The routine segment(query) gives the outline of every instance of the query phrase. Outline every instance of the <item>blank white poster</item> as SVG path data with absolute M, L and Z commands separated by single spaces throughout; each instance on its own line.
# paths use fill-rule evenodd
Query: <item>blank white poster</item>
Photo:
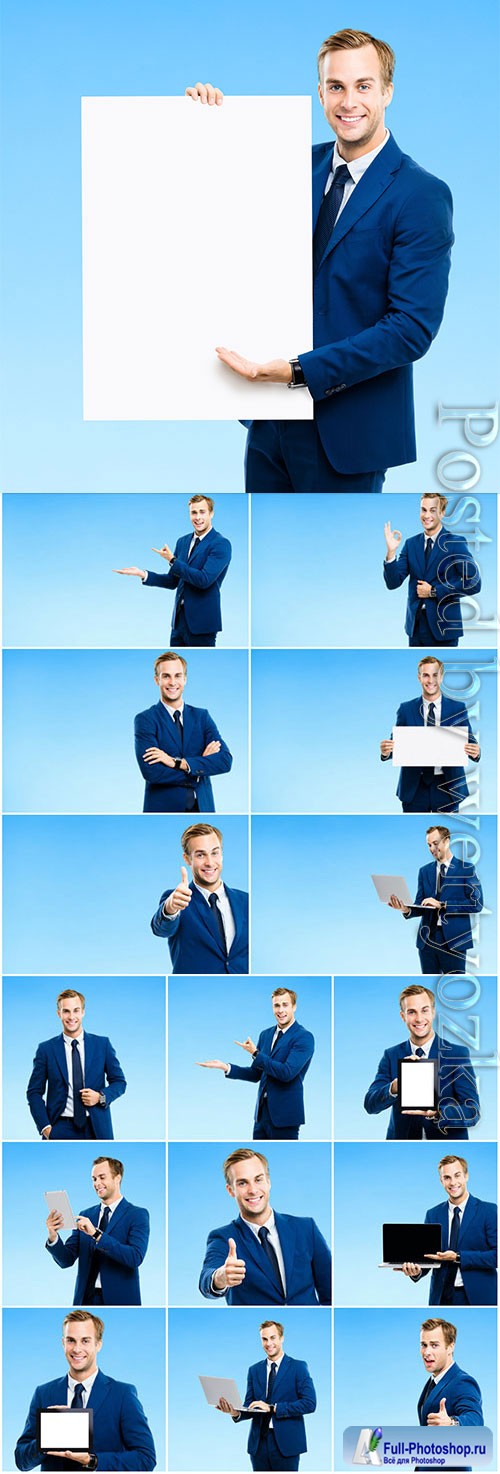
M 464 767 L 468 761 L 464 748 L 468 738 L 468 730 L 464 727 L 426 726 L 428 727 L 394 727 L 393 732 L 394 747 L 393 752 L 393 765 L 409 767 L 433 766 L 438 767 Z
M 203 105 L 185 97 L 83 98 L 82 103 L 82 225 L 84 418 L 94 420 L 245 419 L 258 418 L 313 419 L 313 403 L 308 390 L 246 381 L 218 361 L 214 348 L 223 345 L 256 362 L 296 356 L 313 346 L 312 314 L 311 106 L 309 97 L 229 97 L 219 106 Z

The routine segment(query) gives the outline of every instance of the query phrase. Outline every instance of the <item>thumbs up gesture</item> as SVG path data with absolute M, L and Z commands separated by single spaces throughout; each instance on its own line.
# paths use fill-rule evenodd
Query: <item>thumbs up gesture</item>
M 214 1287 L 220 1290 L 241 1284 L 245 1276 L 246 1270 L 245 1261 L 237 1257 L 237 1252 L 235 1240 L 231 1238 L 228 1241 L 228 1253 L 224 1265 L 215 1271 L 214 1278 Z
M 188 906 L 192 898 L 192 893 L 189 887 L 187 871 L 185 867 L 181 865 L 181 882 L 166 900 L 164 909 L 168 915 L 174 915 Z
M 439 1410 L 437 1413 L 432 1413 L 428 1415 L 427 1420 L 428 1425 L 448 1426 L 453 1424 L 454 1420 L 448 1416 L 446 1408 L 446 1398 L 442 1398 L 440 1401 Z

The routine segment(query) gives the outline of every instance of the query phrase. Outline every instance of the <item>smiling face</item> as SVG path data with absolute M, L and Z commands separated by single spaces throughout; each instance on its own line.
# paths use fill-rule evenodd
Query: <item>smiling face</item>
M 94 1189 L 98 1197 L 103 1204 L 107 1204 L 113 1202 L 120 1194 L 121 1178 L 113 1175 L 108 1161 L 104 1161 L 95 1164 L 92 1170 L 92 1181 Z
M 437 700 L 439 696 L 444 673 L 440 662 L 436 661 L 430 661 L 421 665 L 418 671 L 418 679 L 421 685 L 424 698 L 430 702 Z
M 453 1361 L 454 1343 L 446 1344 L 442 1326 L 439 1326 L 427 1331 L 422 1328 L 420 1335 L 420 1349 L 427 1375 L 436 1377 L 449 1368 Z
M 440 834 L 439 829 L 430 829 L 426 837 L 428 847 L 432 856 L 437 862 L 448 861 L 451 856 L 449 838 Z
M 214 514 L 210 509 L 206 500 L 202 499 L 189 505 L 189 514 L 192 525 L 196 535 L 201 536 L 208 532 L 211 528 Z
M 71 1376 L 77 1381 L 82 1381 L 96 1372 L 97 1368 L 96 1357 L 101 1348 L 102 1342 L 96 1339 L 94 1324 L 90 1319 L 85 1321 L 68 1321 L 64 1328 L 62 1343 Z
M 271 1183 L 260 1157 L 252 1156 L 235 1163 L 231 1168 L 229 1180 L 226 1184 L 227 1192 L 236 1200 L 241 1216 L 248 1221 L 259 1224 L 264 1223 L 269 1215 L 269 1202 Z
M 459 1206 L 465 1199 L 468 1193 L 468 1173 L 459 1160 L 455 1159 L 440 1167 L 439 1174 L 441 1182 L 450 1202 L 454 1206 Z
M 74 997 L 61 999 L 57 1009 L 62 1025 L 64 1033 L 70 1038 L 76 1037 L 80 1034 L 85 1010 L 78 995 Z
M 440 496 L 427 496 L 422 498 L 420 506 L 420 520 L 426 535 L 434 537 L 438 534 L 442 526 L 440 503 Z
M 390 103 L 393 93 L 393 83 L 383 86 L 379 60 L 374 45 L 369 44 L 355 49 L 327 51 L 322 64 L 322 79 L 318 85 L 319 98 L 327 120 L 337 137 L 340 155 L 347 160 L 357 158 L 377 147 L 385 139 L 385 109 Z
M 184 852 L 184 859 L 190 866 L 195 883 L 211 891 L 216 889 L 220 883 L 223 861 L 222 849 L 219 841 L 215 833 L 212 831 L 207 835 L 198 836 L 190 842 L 189 851 Z
M 271 1324 L 261 1328 L 260 1335 L 264 1352 L 268 1359 L 272 1361 L 276 1360 L 280 1355 L 283 1349 L 283 1343 L 284 1337 L 280 1333 L 276 1324 Z
M 296 1010 L 296 1004 L 293 1003 L 289 993 L 285 992 L 272 997 L 272 1003 L 273 1011 L 276 1021 L 280 1028 L 285 1029 L 294 1021 Z
M 154 678 L 159 690 L 161 699 L 167 704 L 174 706 L 183 699 L 183 694 L 187 679 L 187 673 L 179 659 L 164 661 L 157 667 Z
M 423 993 L 407 996 L 403 1001 L 400 1012 L 402 1018 L 407 1026 L 412 1044 L 424 1045 L 432 1036 L 435 1010 L 435 1006 L 427 994 Z

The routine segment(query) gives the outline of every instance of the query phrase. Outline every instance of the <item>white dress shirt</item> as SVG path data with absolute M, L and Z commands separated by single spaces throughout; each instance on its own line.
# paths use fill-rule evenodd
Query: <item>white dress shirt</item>
M 469 1197 L 469 1193 L 461 1204 L 455 1205 L 450 1202 L 448 1204 L 448 1244 L 450 1240 L 452 1226 L 455 1206 L 459 1206 L 460 1220 L 459 1228 L 461 1229 L 464 1211 Z M 458 1265 L 454 1281 L 454 1288 L 463 1288 L 463 1279 Z
M 255 1224 L 245 1221 L 257 1239 L 262 1247 L 259 1237 L 259 1232 L 261 1227 L 265 1227 L 268 1231 L 271 1244 L 275 1251 L 277 1258 L 284 1291 L 286 1296 L 286 1279 L 283 1255 L 279 1238 L 275 1222 L 274 1211 L 270 1209 L 269 1217 L 264 1224 Z
M 429 708 L 430 704 L 434 704 L 434 725 L 439 728 L 441 724 L 442 698 L 440 694 L 432 703 L 423 696 L 422 703 L 424 722 L 424 726 L 427 727 L 429 718 Z M 434 767 L 434 772 L 435 776 L 440 776 L 444 770 L 440 767 Z
M 82 1402 L 85 1409 L 92 1390 L 93 1385 L 98 1374 L 98 1368 L 95 1373 L 81 1382 L 77 1382 L 68 1371 L 68 1383 L 67 1406 L 71 1407 L 76 1387 L 81 1386 L 83 1390 Z
M 84 1032 L 82 1028 L 79 1035 L 68 1037 L 63 1031 L 63 1040 L 65 1049 L 68 1078 L 68 1094 L 65 1108 L 61 1115 L 64 1117 L 74 1117 L 73 1089 L 73 1069 L 72 1062 L 73 1058 L 72 1043 L 73 1039 L 77 1038 L 78 1052 L 81 1060 L 83 1080 L 85 1084 L 85 1063 Z M 89 1114 L 87 1109 L 86 1114 Z
M 226 940 L 226 946 L 228 954 L 234 940 L 236 931 L 233 915 L 229 901 L 224 886 L 222 882 L 213 892 L 204 887 L 193 881 L 196 888 L 204 898 L 211 910 L 209 896 L 214 893 L 217 897 L 220 912 L 222 916 L 223 923 Z
M 386 130 L 386 134 L 381 144 L 372 150 L 355 159 L 348 161 L 342 158 L 336 140 L 333 152 L 331 169 L 326 184 L 324 192 L 325 196 L 329 192 L 333 179 L 334 170 L 341 165 L 347 165 L 351 176 L 351 181 L 346 181 L 337 220 L 344 209 L 356 186 L 370 165 L 386 144 L 390 136 L 389 130 Z
M 414 1043 L 410 1040 L 409 1042 L 411 1055 L 415 1057 L 417 1049 L 424 1051 L 424 1057 L 427 1059 L 429 1055 L 435 1036 L 433 1031 L 431 1038 L 425 1042 L 422 1043 L 418 1041 Z

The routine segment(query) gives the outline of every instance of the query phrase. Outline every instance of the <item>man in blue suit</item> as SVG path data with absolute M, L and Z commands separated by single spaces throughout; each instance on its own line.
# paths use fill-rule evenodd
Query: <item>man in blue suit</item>
M 181 865 L 181 882 L 175 889 L 164 891 L 151 923 L 154 934 L 168 939 L 173 974 L 248 973 L 248 894 L 222 884 L 222 832 L 213 826 L 201 823 L 187 827 L 181 838 L 183 857 L 192 870 L 193 881 L 189 887 L 186 868 Z
M 406 920 L 421 914 L 416 940 L 421 969 L 424 974 L 464 973 L 466 969 L 466 954 L 473 946 L 470 915 L 480 913 L 483 908 L 483 896 L 480 882 L 472 864 L 460 861 L 452 855 L 450 844 L 451 834 L 445 826 L 431 826 L 426 833 L 428 847 L 434 860 L 420 869 L 414 906 L 408 907 L 394 894 L 389 901 L 389 906 L 402 912 Z
M 431 1275 L 429 1299 L 430 1305 L 497 1305 L 497 1204 L 480 1200 L 468 1192 L 468 1165 L 465 1158 L 447 1154 L 439 1163 L 438 1169 L 441 1183 L 447 1195 L 447 1201 L 427 1210 L 424 1223 L 439 1224 L 446 1249 L 424 1256 L 437 1264 Z M 402 1267 L 404 1274 L 415 1283 L 431 1270 L 423 1270 L 413 1263 L 407 1262 Z
M 147 1251 L 149 1240 L 149 1212 L 130 1203 L 120 1194 L 124 1167 L 118 1159 L 98 1156 L 93 1163 L 92 1180 L 100 1205 L 88 1209 L 76 1219 L 77 1227 L 65 1242 L 60 1239 L 59 1232 L 63 1225 L 63 1215 L 56 1210 L 51 1210 L 46 1221 L 48 1233 L 46 1247 L 54 1261 L 62 1268 L 70 1267 L 78 1260 L 78 1269 L 73 1304 L 78 1305 L 141 1305 L 139 1269 Z
M 481 588 L 481 576 L 463 535 L 444 528 L 442 519 L 448 503 L 446 496 L 431 493 L 420 498 L 420 516 L 423 532 L 407 540 L 396 558 L 403 537 L 399 530 L 392 530 L 390 522 L 385 523 L 384 531 L 387 551 L 383 567 L 384 581 L 389 590 L 397 589 L 409 578 L 405 626 L 410 647 L 456 646 L 464 633 L 460 599 L 477 594 Z
M 217 1406 L 219 1410 L 232 1416 L 234 1423 L 251 1419 L 248 1449 L 253 1471 L 295 1471 L 299 1469 L 300 1454 L 307 1451 L 304 1416 L 316 1410 L 316 1394 L 307 1363 L 288 1356 L 283 1350 L 284 1328 L 280 1322 L 266 1321 L 260 1325 L 260 1333 L 265 1359 L 251 1366 L 248 1371 L 244 1411 L 237 1412 L 226 1399 L 221 1398 Z
M 81 993 L 69 988 L 62 991 L 57 997 L 57 1012 L 62 1024 L 62 1032 L 38 1045 L 27 1090 L 30 1111 L 43 1140 L 113 1139 L 110 1105 L 126 1091 L 126 1079 L 109 1038 L 84 1032 L 85 996 Z
M 247 1147 L 232 1152 L 223 1165 L 227 1193 L 238 1203 L 240 1217 L 209 1233 L 199 1284 L 200 1292 L 207 1298 L 225 1297 L 228 1305 L 249 1305 L 269 1304 L 306 1305 L 331 1305 L 331 1255 L 326 1242 L 313 1219 L 274 1213 L 269 1202 L 271 1185 L 267 1157 Z
M 170 640 L 173 646 L 213 647 L 216 643 L 216 635 L 222 628 L 220 589 L 232 557 L 231 543 L 213 528 L 214 503 L 211 497 L 195 494 L 189 500 L 189 513 L 194 532 L 178 539 L 174 551 L 165 543 L 161 549 L 154 549 L 169 565 L 169 572 L 163 576 L 134 566 L 114 571 L 124 575 L 140 577 L 145 586 L 172 589 L 176 591 Z
M 472 732 L 467 709 L 464 704 L 441 694 L 441 689 L 445 668 L 441 661 L 431 656 L 425 656 L 418 664 L 418 679 L 422 688 L 422 695 L 401 703 L 398 709 L 395 726 L 416 728 L 441 727 L 461 727 L 467 729 L 468 738 L 463 745 L 463 755 L 478 763 L 480 758 L 480 748 Z M 458 812 L 459 804 L 468 796 L 469 792 L 463 765 L 444 768 L 427 767 L 423 763 L 421 767 L 401 767 L 397 791 L 404 812 L 423 813 Z M 394 748 L 394 739 L 381 741 L 381 761 L 390 761 Z
M 17 1469 L 27 1471 L 40 1467 L 45 1471 L 86 1469 L 140 1471 L 154 1470 L 156 1463 L 156 1452 L 147 1419 L 134 1386 L 107 1376 L 97 1367 L 97 1357 L 102 1345 L 104 1324 L 101 1318 L 86 1311 L 75 1310 L 66 1315 L 63 1324 L 63 1347 L 68 1366 L 68 1374 L 36 1387 L 24 1428 L 16 1446 L 15 1459 Z M 37 1411 L 55 1407 L 90 1408 L 94 1413 L 93 1454 L 48 1451 L 42 1458 L 37 1439 Z
M 457 1331 L 455 1326 L 441 1318 L 431 1318 L 422 1323 L 420 1338 L 420 1349 L 428 1379 L 419 1398 L 417 1411 L 420 1425 L 440 1430 L 452 1426 L 483 1426 L 484 1422 L 480 1387 L 475 1379 L 460 1368 L 454 1360 Z M 448 1467 L 465 1469 L 471 1466 L 448 1466 Z
M 252 1065 L 244 1067 L 216 1060 L 203 1061 L 202 1067 L 222 1070 L 227 1078 L 259 1083 L 252 1139 L 298 1140 L 300 1126 L 305 1121 L 303 1082 L 313 1056 L 315 1045 L 314 1036 L 296 1021 L 297 993 L 293 990 L 278 986 L 272 993 L 272 1005 L 276 1025 L 263 1031 L 259 1036 L 257 1044 L 248 1036 L 240 1045 L 252 1057 Z
M 226 348 L 217 348 L 218 357 L 234 372 L 262 383 L 263 417 L 266 382 L 279 383 L 303 394 L 308 390 L 314 402 L 314 419 L 307 421 L 250 421 L 246 457 L 246 484 L 248 492 L 381 492 L 386 468 L 416 460 L 412 364 L 426 353 L 440 326 L 446 299 L 453 237 L 451 196 L 447 185 L 403 154 L 386 127 L 385 110 L 392 100 L 395 57 L 391 47 L 365 32 L 347 29 L 326 38 L 318 53 L 319 97 L 328 124 L 337 139 L 313 147 L 313 349 L 294 357 L 257 364 Z M 222 94 L 199 84 L 187 93 L 204 101 L 222 101 Z
M 160 700 L 153 706 L 135 716 L 135 751 L 140 770 L 146 781 L 143 812 L 214 812 L 215 807 L 211 781 L 212 776 L 230 771 L 232 764 L 232 756 L 208 711 L 184 703 L 183 694 L 187 679 L 187 661 L 173 651 L 167 651 L 155 660 L 154 678 L 160 692 Z
M 480 1119 L 479 1099 L 476 1079 L 467 1046 L 452 1044 L 434 1032 L 435 996 L 430 989 L 418 984 L 410 984 L 400 994 L 400 1013 L 410 1038 L 386 1049 L 379 1063 L 376 1076 L 365 1096 L 364 1107 L 368 1114 L 378 1114 L 388 1109 L 391 1113 L 386 1135 L 388 1140 L 418 1139 L 441 1140 L 468 1140 L 469 1131 Z M 410 1057 L 438 1059 L 438 1111 L 401 1111 L 398 1100 L 398 1061 Z

